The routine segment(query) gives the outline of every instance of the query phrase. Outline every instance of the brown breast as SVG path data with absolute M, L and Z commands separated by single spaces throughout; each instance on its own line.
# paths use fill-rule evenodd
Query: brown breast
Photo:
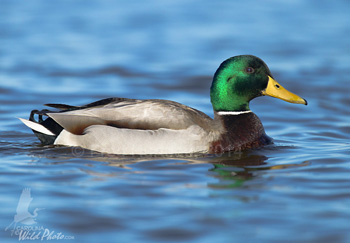
M 257 148 L 272 143 L 272 138 L 268 137 L 265 133 L 264 128 L 259 118 L 252 112 L 238 115 L 216 115 L 216 119 L 220 119 L 224 128 L 225 132 L 221 135 L 219 139 L 213 142 L 210 147 L 210 153 L 221 153 L 231 151 L 242 151 L 248 149 Z

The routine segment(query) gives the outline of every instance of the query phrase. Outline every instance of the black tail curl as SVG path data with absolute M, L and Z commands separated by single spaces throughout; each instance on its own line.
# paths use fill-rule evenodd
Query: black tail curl
M 49 135 L 41 133 L 32 129 L 33 132 L 41 142 L 43 146 L 44 145 L 50 145 L 54 144 L 54 142 L 63 129 L 59 124 L 52 119 L 52 118 L 48 117 L 45 119 L 43 119 L 43 116 L 47 116 L 47 112 L 48 113 L 52 111 L 50 111 L 46 109 L 40 111 L 38 110 L 32 110 L 30 114 L 29 119 L 31 121 L 39 124 L 43 126 L 56 135 Z M 34 115 L 38 115 L 38 119 L 36 120 Z
M 49 107 L 58 109 L 58 111 L 51 111 L 46 109 L 40 110 L 32 110 L 30 114 L 29 121 L 37 123 L 43 126 L 49 130 L 56 135 L 50 135 L 38 132 L 32 129 L 35 135 L 36 135 L 43 145 L 52 145 L 56 139 L 63 129 L 64 128 L 51 118 L 46 114 L 48 113 L 67 112 L 77 110 L 94 107 L 102 106 L 108 104 L 112 102 L 118 102 L 127 101 L 133 99 L 121 98 L 107 98 L 81 106 L 74 106 L 63 104 L 44 104 Z M 35 115 L 38 115 L 37 121 L 35 118 Z M 48 117 L 45 119 L 42 117 L 44 116 Z

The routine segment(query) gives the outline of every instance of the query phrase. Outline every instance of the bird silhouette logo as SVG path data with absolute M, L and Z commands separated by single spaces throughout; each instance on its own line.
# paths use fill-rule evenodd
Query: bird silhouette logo
M 26 225 L 32 225 L 38 223 L 34 220 L 38 216 L 37 212 L 44 209 L 45 208 L 37 208 L 33 211 L 32 215 L 29 211 L 29 206 L 31 202 L 33 199 L 31 196 L 31 189 L 29 188 L 24 188 L 22 191 L 17 207 L 16 212 L 14 219 L 10 225 L 6 227 L 5 231 L 7 231 L 14 223 L 13 229 L 15 229 L 18 222 L 19 223 Z

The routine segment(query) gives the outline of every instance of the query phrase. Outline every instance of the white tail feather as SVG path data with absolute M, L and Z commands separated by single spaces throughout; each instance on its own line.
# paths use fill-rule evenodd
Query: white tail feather
M 38 123 L 33 122 L 26 119 L 18 118 L 19 119 L 27 126 L 32 129 L 38 132 L 48 135 L 54 136 L 57 135 L 53 133 L 45 127 Z

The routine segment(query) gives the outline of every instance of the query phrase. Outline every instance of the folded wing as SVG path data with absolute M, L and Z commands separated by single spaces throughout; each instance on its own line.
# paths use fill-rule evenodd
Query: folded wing
M 148 130 L 154 130 L 162 128 L 172 129 L 176 130 L 185 129 L 193 125 L 201 126 L 204 130 L 209 129 L 209 124 L 214 121 L 205 114 L 197 110 L 173 101 L 161 100 L 140 100 L 128 99 L 115 98 L 104 100 L 80 107 L 67 106 L 65 111 L 65 105 L 58 105 L 64 112 L 50 113 L 46 114 L 53 119 L 66 130 L 77 135 L 82 134 L 87 127 L 94 125 L 106 125 L 121 128 Z M 57 105 L 48 105 L 53 107 L 57 107 Z

